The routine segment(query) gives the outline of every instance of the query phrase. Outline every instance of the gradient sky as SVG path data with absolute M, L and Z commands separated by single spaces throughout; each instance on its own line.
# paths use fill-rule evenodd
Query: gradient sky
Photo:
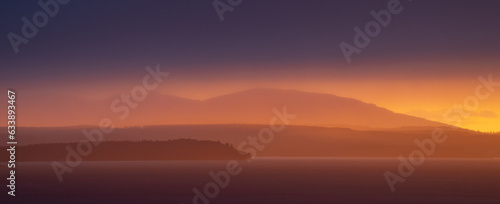
M 59 13 L 26 44 L 21 45 L 19 54 L 15 54 L 6 36 L 10 32 L 20 34 L 22 16 L 30 18 L 39 8 L 36 1 L 5 1 L 0 8 L 1 33 L 5 36 L 0 42 L 1 87 L 14 88 L 22 95 L 34 100 L 19 102 L 29 105 L 39 99 L 58 99 L 72 97 L 88 100 L 99 100 L 127 92 L 145 75 L 144 66 L 159 64 L 172 75 L 157 91 L 162 94 L 169 94 L 194 99 L 204 99 L 219 95 L 256 87 L 282 88 L 327 93 L 359 99 L 398 112 L 440 121 L 442 113 L 456 104 L 461 104 L 466 97 L 473 94 L 478 82 L 477 77 L 492 74 L 500 82 L 500 11 L 500 2 L 493 0 L 474 1 L 470 0 L 412 1 L 402 0 L 403 12 L 392 16 L 392 22 L 358 55 L 354 55 L 351 63 L 347 64 L 338 44 L 344 41 L 352 44 L 355 26 L 363 26 L 373 19 L 369 12 L 386 8 L 388 0 L 374 1 L 350 0 L 302 0 L 246 0 L 231 12 L 225 13 L 225 22 L 220 22 L 211 0 L 171 1 L 150 1 L 126 0 L 122 1 L 74 0 L 60 8 Z M 464 123 L 463 128 L 500 131 L 500 90 L 489 99 L 481 102 L 478 112 Z

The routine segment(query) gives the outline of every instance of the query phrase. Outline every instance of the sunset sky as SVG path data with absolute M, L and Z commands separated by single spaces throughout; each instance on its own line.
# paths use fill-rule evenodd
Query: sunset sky
M 101 101 L 108 106 L 114 98 L 140 84 L 146 72 L 145 67 L 160 64 L 163 71 L 171 74 L 155 92 L 164 95 L 172 95 L 199 100 L 253 88 L 293 89 L 310 92 L 325 93 L 361 100 L 396 112 L 443 122 L 443 113 L 455 104 L 463 104 L 467 97 L 475 94 L 479 76 L 486 77 L 491 74 L 494 81 L 500 82 L 500 12 L 500 2 L 492 0 L 474 1 L 400 1 L 404 11 L 393 16 L 390 24 L 359 54 L 353 55 L 351 63 L 347 63 L 339 47 L 341 41 L 352 44 L 355 26 L 362 27 L 374 18 L 369 14 L 371 10 L 387 9 L 387 1 L 344 0 L 340 1 L 321 0 L 307 1 L 276 0 L 272 1 L 246 1 L 227 14 L 221 23 L 211 1 L 152 1 L 144 2 L 136 0 L 108 1 L 73 1 L 60 7 L 59 13 L 26 44 L 21 44 L 19 53 L 15 54 L 7 37 L 0 41 L 1 87 L 15 89 L 18 93 L 19 110 L 25 118 L 20 118 L 19 126 L 59 126 L 41 121 L 29 120 L 30 115 L 38 114 L 32 107 L 49 109 L 54 108 L 54 114 L 66 114 L 69 120 L 86 125 L 93 123 L 76 119 L 70 112 L 58 112 L 56 107 L 69 105 L 72 98 L 82 102 Z M 479 108 L 460 126 L 468 129 L 486 131 L 500 131 L 500 87 L 486 100 L 480 101 Z M 10 32 L 20 34 L 23 16 L 31 18 L 40 8 L 35 1 L 10 1 L 1 10 L 1 30 L 5 37 Z

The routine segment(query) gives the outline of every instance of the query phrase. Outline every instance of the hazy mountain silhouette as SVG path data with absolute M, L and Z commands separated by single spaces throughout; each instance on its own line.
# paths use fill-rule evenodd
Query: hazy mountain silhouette
M 360 128 L 396 128 L 408 126 L 430 126 L 435 127 L 447 125 L 423 119 L 393 112 L 383 108 L 354 99 L 339 97 L 334 95 L 305 92 L 293 90 L 261 89 L 252 89 L 235 93 L 220 96 L 201 101 L 197 101 L 169 96 L 160 96 L 147 102 L 146 107 L 139 108 L 134 120 L 157 124 L 267 124 L 273 116 L 272 110 L 276 108 L 281 111 L 285 105 L 288 113 L 298 116 L 291 122 L 295 125 L 299 125 Z M 151 119 L 151 114 L 155 114 L 159 116 Z
M 119 125 L 137 126 L 146 125 L 199 124 L 268 124 L 270 119 L 274 116 L 272 110 L 276 108 L 281 111 L 286 105 L 288 113 L 298 115 L 292 122 L 292 125 L 323 126 L 330 127 L 345 127 L 357 129 L 384 128 L 396 128 L 408 126 L 446 126 L 444 124 L 393 112 L 383 108 L 354 99 L 327 94 L 314 93 L 292 90 L 264 89 L 251 89 L 249 90 L 223 95 L 200 101 L 174 96 L 152 93 L 147 96 L 146 100 L 139 102 L 136 108 L 129 108 L 130 114 L 122 121 L 117 118 L 126 114 L 116 108 L 126 108 L 123 102 L 115 106 L 115 111 L 110 107 L 111 102 L 121 98 L 117 97 L 98 100 L 84 100 L 68 99 L 71 103 L 59 102 L 53 106 L 58 108 L 58 114 L 54 114 L 46 105 L 52 103 L 43 101 L 33 106 L 25 106 L 25 111 L 19 113 L 19 117 L 24 119 L 24 126 L 28 124 L 37 124 L 41 122 L 57 126 L 70 126 L 86 124 L 97 124 L 101 118 L 110 118 Z

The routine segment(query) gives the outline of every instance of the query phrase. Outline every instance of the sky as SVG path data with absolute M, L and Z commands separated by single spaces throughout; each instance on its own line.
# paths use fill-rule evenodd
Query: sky
M 356 26 L 361 28 L 374 19 L 369 12 L 387 9 L 389 0 L 366 1 L 358 0 L 303 0 L 245 0 L 231 12 L 226 12 L 222 23 L 211 1 L 201 0 L 175 1 L 145 1 L 131 0 L 101 1 L 95 0 L 73 1 L 59 7 L 57 14 L 48 21 L 28 43 L 19 45 L 19 52 L 16 54 L 7 36 L 9 32 L 21 35 L 22 17 L 32 18 L 41 8 L 36 1 L 3 1 L 0 9 L 1 33 L 4 37 L 0 42 L 1 87 L 11 88 L 32 100 L 19 103 L 29 106 L 41 99 L 45 101 L 72 97 L 84 100 L 100 100 L 126 92 L 140 81 L 146 72 L 144 67 L 158 64 L 172 75 L 155 92 L 200 100 L 220 95 L 260 87 L 298 90 L 331 94 L 358 99 L 397 112 L 443 122 L 442 113 L 456 104 L 462 104 L 467 97 L 474 94 L 479 82 L 478 77 L 492 74 L 494 81 L 500 81 L 500 39 L 500 2 L 492 0 L 468 1 L 461 0 L 421 1 L 401 0 L 402 13 L 392 15 L 390 23 L 358 54 L 353 55 L 349 64 L 339 46 L 342 41 L 353 45 Z M 500 131 L 500 90 L 486 100 L 482 100 L 477 111 L 460 126 L 484 131 Z

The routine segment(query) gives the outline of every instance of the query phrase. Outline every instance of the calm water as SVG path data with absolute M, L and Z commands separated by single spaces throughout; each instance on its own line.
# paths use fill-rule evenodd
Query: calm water
M 500 203 L 500 160 L 442 159 L 427 159 L 423 165 L 416 167 L 415 173 L 404 182 L 396 184 L 396 191 L 392 193 L 383 176 L 384 171 L 397 172 L 398 160 L 391 158 L 380 159 L 366 158 L 329 158 L 325 159 L 295 158 L 261 158 L 251 162 L 241 161 L 242 173 L 231 177 L 229 185 L 214 198 L 209 198 L 209 203 L 253 204 L 258 203 L 417 203 L 472 203 Z M 204 185 L 214 180 L 207 174 L 211 171 L 217 172 L 225 169 L 226 161 L 172 161 L 168 162 L 84 162 L 71 173 L 64 175 L 64 181 L 60 184 L 48 162 L 17 163 L 17 196 L 13 199 L 7 195 L 7 187 L 2 187 L 2 203 L 62 203 L 68 204 L 77 203 L 193 203 L 193 187 L 203 191 Z M 8 170 L 2 166 L 0 172 L 1 178 L 6 178 Z

